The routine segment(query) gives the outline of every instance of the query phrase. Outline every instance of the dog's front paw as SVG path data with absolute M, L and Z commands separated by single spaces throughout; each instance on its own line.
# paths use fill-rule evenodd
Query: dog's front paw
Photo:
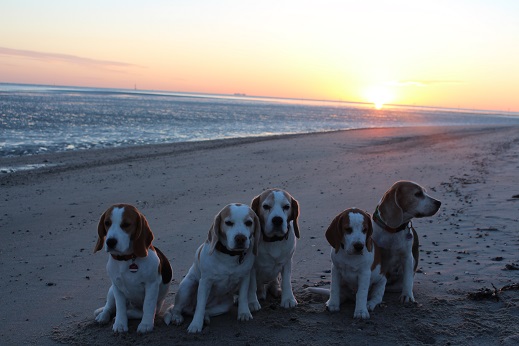
M 326 302 L 326 306 L 328 310 L 328 311 L 333 312 L 339 312 L 340 310 L 340 303 L 338 302 L 336 302 L 329 300 Z
M 282 299 L 281 303 L 281 307 L 286 308 L 292 308 L 296 306 L 297 306 L 298 303 L 294 296 Z
M 141 322 L 138 327 L 137 330 L 137 332 L 142 334 L 147 333 L 153 331 L 154 326 L 153 323 Z
M 124 333 L 128 332 L 128 327 L 127 323 L 124 323 L 116 320 L 112 328 L 114 333 Z
M 249 302 L 248 306 L 250 311 L 253 312 L 259 311 L 261 308 L 261 306 L 258 300 L 250 302 Z
M 400 297 L 400 302 L 403 303 L 415 303 L 415 301 L 414 297 L 412 293 L 408 294 L 402 294 Z
M 253 319 L 253 317 L 250 311 L 244 311 L 242 312 L 238 312 L 238 321 L 248 321 Z
M 105 310 L 104 308 L 100 308 L 96 310 L 95 310 L 94 314 L 96 322 L 100 323 L 101 324 L 107 324 L 110 320 L 111 316 L 110 312 L 106 311 Z
M 169 308 L 168 308 L 166 312 L 164 313 L 163 318 L 164 322 L 168 325 L 172 322 L 173 322 L 177 325 L 181 325 L 183 323 L 184 319 L 181 313 L 175 310 L 174 310 L 173 306 Z
M 355 309 L 354 314 L 354 318 L 359 319 L 369 319 L 370 317 L 370 315 L 367 309 L 365 308 L 361 308 L 359 309 Z
M 199 333 L 202 331 L 203 327 L 203 321 L 200 323 L 196 321 L 193 320 L 190 325 L 189 325 L 187 329 L 188 333 Z

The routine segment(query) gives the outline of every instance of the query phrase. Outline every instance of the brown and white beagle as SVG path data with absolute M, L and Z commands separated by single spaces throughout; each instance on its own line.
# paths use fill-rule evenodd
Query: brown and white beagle
M 382 302 L 386 281 L 380 261 L 380 251 L 378 247 L 372 240 L 372 231 L 371 218 L 369 214 L 357 208 L 349 208 L 337 215 L 330 224 L 325 234 L 327 240 L 332 247 L 331 253 L 332 267 L 332 279 L 330 290 L 315 288 L 309 288 L 309 292 L 330 294 L 326 306 L 330 312 L 336 312 L 340 310 L 340 304 L 347 300 L 355 299 L 355 305 L 354 318 L 368 319 L 370 316 L 369 312 Z
M 397 181 L 385 193 L 381 199 L 372 217 L 373 231 L 373 239 L 381 249 L 383 269 L 387 276 L 387 287 L 392 290 L 401 290 L 400 302 L 414 302 L 413 288 L 414 274 L 418 266 L 419 254 L 419 243 L 418 236 L 410 220 L 414 218 L 433 216 L 439 209 L 442 203 L 428 195 L 425 189 L 416 183 L 409 181 Z
M 164 320 L 168 325 L 173 321 L 178 325 L 183 322 L 185 314 L 194 316 L 188 328 L 188 333 L 195 333 L 202 332 L 204 321 L 209 322 L 210 317 L 225 313 L 230 310 L 234 302 L 234 296 L 238 291 L 238 320 L 243 321 L 253 319 L 248 304 L 248 294 L 250 275 L 257 249 L 260 233 L 260 227 L 258 217 L 246 204 L 230 204 L 223 208 L 215 217 L 206 241 L 196 251 L 194 262 L 188 273 L 181 282 L 173 305 L 169 307 L 164 315 Z
M 102 324 L 109 323 L 115 312 L 114 332 L 128 332 L 128 318 L 142 319 L 137 329 L 140 334 L 153 331 L 155 314 L 160 311 L 172 279 L 172 268 L 166 256 L 157 248 L 151 245 L 154 236 L 145 217 L 134 206 L 126 204 L 118 204 L 110 207 L 102 214 L 98 224 L 98 240 L 93 252 L 103 249 L 110 254 L 106 268 L 112 284 L 108 292 L 105 306 L 98 309 L 94 312 L 96 321 Z
M 278 297 L 281 291 L 281 307 L 290 308 L 297 306 L 297 301 L 293 293 L 291 281 L 292 259 L 296 246 L 296 238 L 300 237 L 298 221 L 300 210 L 298 201 L 287 192 L 280 189 L 267 189 L 252 200 L 251 207 L 258 216 L 261 226 L 262 237 L 259 244 L 257 257 L 251 275 L 251 282 L 249 290 L 249 305 L 252 311 L 256 311 L 262 308 L 257 298 L 266 299 L 267 287 L 274 296 Z M 280 289 L 279 276 L 282 280 Z

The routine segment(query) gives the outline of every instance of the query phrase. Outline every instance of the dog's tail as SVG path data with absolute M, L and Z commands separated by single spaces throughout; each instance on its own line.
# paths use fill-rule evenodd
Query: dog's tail
M 310 287 L 306 288 L 306 291 L 317 294 L 325 296 L 329 296 L 330 294 L 330 289 L 326 288 L 316 287 Z

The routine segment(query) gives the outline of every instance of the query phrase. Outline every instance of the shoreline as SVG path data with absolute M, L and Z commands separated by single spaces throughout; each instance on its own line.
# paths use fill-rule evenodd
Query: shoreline
M 444 126 L 430 125 L 426 126 L 385 127 L 375 128 L 359 128 L 303 133 L 230 138 L 168 143 L 139 145 L 64 151 L 18 156 L 8 156 L 0 157 L 0 181 L 5 177 L 15 174 L 40 174 L 65 171 L 72 169 L 80 169 L 86 167 L 108 165 L 118 163 L 122 161 L 133 160 L 180 154 L 200 150 L 208 150 L 275 140 L 283 140 L 293 138 L 311 136 L 319 136 L 329 134 L 347 132 L 381 130 L 400 130 L 404 131 L 412 129 L 443 129 L 440 131 L 463 131 L 469 129 L 481 129 L 510 127 L 506 125 L 483 126 L 479 125 L 459 126 L 448 125 Z
M 519 282 L 515 267 L 519 267 L 517 228 L 519 224 L 519 177 L 519 126 L 447 126 L 367 129 L 243 139 L 113 149 L 81 153 L 77 152 L 32 158 L 63 166 L 0 175 L 2 194 L 0 203 L 3 239 L 0 260 L 4 273 L 0 286 L 4 307 L 0 316 L 0 338 L 7 344 L 51 345 L 64 344 L 139 344 L 160 345 L 165 343 L 211 345 L 217 342 L 231 345 L 297 343 L 303 345 L 347 343 L 365 345 L 378 343 L 390 345 L 407 344 L 513 344 L 519 342 L 519 289 L 498 290 Z M 286 189 L 300 202 L 300 235 L 293 261 L 292 283 L 299 305 L 290 311 L 280 308 L 278 299 L 270 298 L 249 322 L 236 322 L 236 310 L 212 319 L 200 335 L 186 333 L 189 317 L 182 326 L 166 326 L 158 316 L 153 333 L 139 336 L 135 330 L 138 322 L 131 321 L 129 334 L 113 335 L 110 326 L 99 326 L 94 322 L 93 311 L 103 305 L 110 282 L 106 273 L 107 253 L 92 253 L 97 237 L 96 226 L 102 212 L 112 203 L 131 203 L 144 213 L 155 236 L 153 244 L 160 248 L 172 263 L 174 280 L 166 298 L 165 307 L 173 303 L 180 282 L 192 263 L 197 248 L 204 241 L 216 213 L 225 205 L 234 202 L 248 203 L 269 186 Z M 419 270 L 415 277 L 414 295 L 419 303 L 402 306 L 398 301 L 398 294 L 386 293 L 383 306 L 375 308 L 369 320 L 353 320 L 353 303 L 344 304 L 339 313 L 331 314 L 323 307 L 326 299 L 306 292 L 307 286 L 328 286 L 330 282 L 330 247 L 323 234 L 335 215 L 349 207 L 356 207 L 372 212 L 384 192 L 397 180 L 413 180 L 425 187 L 432 196 L 442 201 L 442 207 L 434 217 L 412 221 L 420 240 Z M 491 297 L 474 300 L 469 295 L 494 288 L 500 300 Z

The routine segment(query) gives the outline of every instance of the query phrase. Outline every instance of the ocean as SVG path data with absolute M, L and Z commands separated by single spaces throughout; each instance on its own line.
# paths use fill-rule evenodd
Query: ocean
M 137 90 L 7 84 L 0 84 L 0 157 L 13 156 L 36 155 L 42 153 L 152 144 L 273 135 L 305 133 L 364 128 L 451 125 L 519 125 L 519 115 L 466 110 L 391 106 L 376 111 L 372 105 L 357 103 L 252 97 L 240 94 L 234 95 L 216 95 Z

